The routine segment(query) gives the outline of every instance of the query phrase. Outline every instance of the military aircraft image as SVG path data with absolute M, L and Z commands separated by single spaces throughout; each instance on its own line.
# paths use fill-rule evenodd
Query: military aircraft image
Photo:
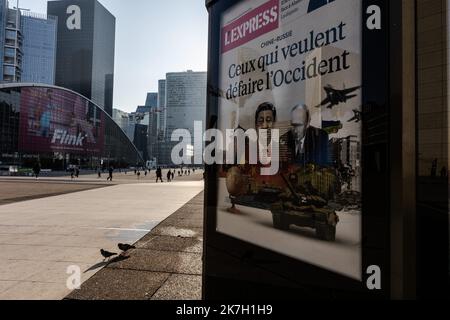
M 326 109 L 331 109 L 336 106 L 337 106 L 341 103 L 345 103 L 349 100 L 353 98 L 357 97 L 357 94 L 351 94 L 361 88 L 360 87 L 360 86 L 347 89 L 345 89 L 345 85 L 343 90 L 339 90 L 334 88 L 330 85 L 326 85 L 324 89 L 327 95 L 326 99 L 319 105 L 316 107 L 318 108 L 322 106 L 326 106 L 328 108 Z
M 354 115 L 350 120 L 349 118 L 348 122 L 352 122 L 359 123 L 362 119 L 362 112 L 356 109 L 353 110 Z

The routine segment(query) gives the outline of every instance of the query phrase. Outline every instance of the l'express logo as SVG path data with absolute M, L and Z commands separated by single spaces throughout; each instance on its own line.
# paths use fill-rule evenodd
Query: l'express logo
M 70 30 L 81 30 L 81 8 L 77 5 L 71 5 L 67 8 L 66 12 L 69 16 L 66 21 L 66 25 L 69 31 Z
M 240 46 L 265 34 L 278 28 L 279 26 L 279 0 L 271 0 L 267 2 L 227 25 L 222 30 L 222 53 L 226 52 Z

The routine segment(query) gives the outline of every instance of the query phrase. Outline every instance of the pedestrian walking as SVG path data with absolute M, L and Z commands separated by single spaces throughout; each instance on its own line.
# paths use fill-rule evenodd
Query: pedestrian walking
M 175 177 L 175 170 L 171 173 L 172 179 L 173 181 Z
M 160 167 L 158 167 L 158 169 L 156 171 L 156 182 L 157 184 L 160 179 L 161 183 L 163 183 L 162 175 L 162 171 Z
M 33 168 L 33 172 L 36 179 L 38 179 L 40 174 L 41 168 L 40 163 L 38 162 L 36 162 Z
M 75 174 L 76 178 L 79 178 L 80 172 L 80 171 L 79 167 L 76 167 L 75 170 Z
M 107 179 L 107 181 L 111 181 L 112 183 L 113 179 L 113 174 L 114 170 L 112 166 L 109 168 L 109 175 Z
M 172 174 L 170 169 L 167 174 L 167 178 L 168 182 L 171 182 L 172 178 L 171 180 Z
M 102 171 L 100 167 L 97 168 L 98 179 L 101 179 Z

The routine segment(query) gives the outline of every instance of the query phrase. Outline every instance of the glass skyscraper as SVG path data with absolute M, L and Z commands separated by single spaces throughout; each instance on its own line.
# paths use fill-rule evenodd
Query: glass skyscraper
M 170 73 L 166 74 L 166 110 L 167 114 L 166 131 L 166 142 L 161 151 L 161 161 L 165 164 L 171 164 L 171 152 L 173 147 L 179 143 L 175 142 L 170 142 L 173 131 L 180 129 L 187 129 L 190 133 L 193 140 L 194 134 L 194 123 L 197 121 L 202 121 L 204 130 L 204 123 L 206 119 L 206 114 L 207 72 L 200 72 L 186 71 L 188 72 Z M 202 153 L 204 150 L 194 150 L 195 153 Z
M 4 81 L 3 80 L 3 66 L 4 56 L 5 38 L 6 18 L 6 10 L 8 6 L 7 4 L 7 0 L 0 0 L 0 70 L 0 82 Z
M 0 25 L 1 29 L 0 34 L 0 41 L 1 47 L 0 51 L 1 57 L 0 63 L 1 82 L 22 82 L 22 63 L 23 53 L 22 49 L 23 41 L 23 36 L 21 28 L 21 15 L 17 10 L 9 9 L 7 1 L 2 1 L 0 5 Z
M 112 116 L 113 98 L 114 67 L 115 33 L 115 17 L 101 4 L 96 0 L 61 0 L 48 2 L 48 14 L 58 17 L 57 57 L 56 62 L 56 74 L 55 81 L 56 85 L 73 90 L 92 100 L 103 108 L 108 114 Z
M 42 15 L 26 12 L 22 12 L 22 17 L 21 21 L 22 25 L 23 43 L 22 82 L 49 84 L 53 85 L 55 81 L 56 43 L 57 31 L 57 17 Z
M 42 14 L 38 14 L 23 10 L 9 9 L 7 0 L 0 0 L 0 82 L 20 82 L 50 84 L 54 84 L 56 53 L 56 43 L 57 21 L 56 17 L 47 16 Z
M 153 107 L 153 108 L 157 107 L 158 99 L 158 93 L 148 93 L 147 96 L 145 106 L 148 107 Z
M 164 140 L 166 133 L 166 122 L 167 118 L 166 99 L 166 80 L 159 80 L 158 87 L 158 102 L 157 104 L 159 115 L 157 119 L 158 137 L 159 140 Z

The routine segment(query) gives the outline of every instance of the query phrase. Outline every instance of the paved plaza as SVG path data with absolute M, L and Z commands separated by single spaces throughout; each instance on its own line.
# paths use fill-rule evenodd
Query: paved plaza
M 114 259 L 104 268 L 83 284 L 80 290 L 75 290 L 66 298 L 70 300 L 200 300 L 202 296 L 202 264 L 203 242 L 203 192 L 202 192 L 164 221 L 143 238 L 136 243 L 136 249 L 131 250 L 125 255 Z
M 105 266 L 100 253 L 101 248 L 118 253 L 117 243 L 134 243 L 145 236 L 163 221 L 200 193 L 203 189 L 202 173 L 178 179 L 171 183 L 156 184 L 152 176 L 138 180 L 133 174 L 117 174 L 117 179 L 113 184 L 98 180 L 93 176 L 83 176 L 75 182 L 66 177 L 33 179 L 5 178 L 0 179 L 1 196 L 0 200 L 7 204 L 0 205 L 0 248 L 2 255 L 0 262 L 0 299 L 63 299 L 71 292 L 66 285 L 68 277 L 67 268 L 71 266 L 80 266 L 82 273 L 82 282 L 86 281 Z

